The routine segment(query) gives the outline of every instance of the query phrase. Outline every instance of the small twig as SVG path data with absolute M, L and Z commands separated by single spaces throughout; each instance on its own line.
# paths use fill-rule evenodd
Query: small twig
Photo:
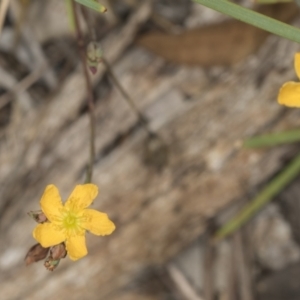
M 168 294 L 176 300 L 182 300 L 182 293 L 180 293 L 175 282 L 174 281 L 170 276 L 170 272 L 169 272 L 167 267 L 159 267 L 157 268 L 156 268 L 154 273 L 156 276 L 156 277 L 163 286 L 165 289 L 167 294 Z
M 56 77 L 55 73 L 50 64 L 39 42 L 38 42 L 31 29 L 28 25 L 23 25 L 21 29 L 22 38 L 26 41 L 27 46 L 30 52 L 32 58 L 28 66 L 29 68 L 33 69 L 43 65 L 47 66 L 46 70 L 43 76 L 43 78 L 48 87 L 52 90 L 56 89 L 58 86 L 58 81 Z
M 2 108 L 11 101 L 11 99 L 14 95 L 18 95 L 23 93 L 31 87 L 35 82 L 39 80 L 45 71 L 46 71 L 47 67 L 46 65 L 43 65 L 36 69 L 24 78 L 19 82 L 15 84 L 13 88 L 3 95 L 0 96 L 0 109 Z
M 253 300 L 252 290 L 251 285 L 251 277 L 249 269 L 245 255 L 245 250 L 242 239 L 241 232 L 242 231 L 237 231 L 233 236 L 234 251 L 236 263 L 236 269 L 237 267 L 236 273 L 238 276 L 238 285 L 239 289 L 240 297 L 241 300 Z
M 90 40 L 95 41 L 97 40 L 97 37 L 95 29 L 95 23 L 93 17 L 91 13 L 91 10 L 86 8 L 85 6 L 80 6 L 80 8 L 83 18 L 87 25 L 87 28 Z
M 167 268 L 168 271 L 171 277 L 178 288 L 186 300 L 203 300 L 197 293 L 191 285 L 187 280 L 183 274 L 179 269 L 174 263 L 171 263 Z
M 110 66 L 110 65 L 107 60 L 103 57 L 102 61 L 105 66 L 108 73 L 113 82 L 123 97 L 129 105 L 134 112 L 148 134 L 149 136 L 153 136 L 154 134 L 149 127 L 147 119 L 144 116 L 139 110 L 130 96 L 125 90 L 115 75 Z
M 20 2 L 16 5 L 20 6 L 18 16 L 14 15 L 15 20 L 14 29 L 15 32 L 13 49 L 16 49 L 18 46 L 21 40 L 21 36 L 23 29 L 24 31 L 24 26 L 26 29 L 26 24 L 25 24 L 28 14 L 29 6 L 30 2 L 28 0 L 27 2 L 23 1 L 18 1 Z M 11 9 L 14 11 L 15 14 L 14 8 Z
M 168 148 L 163 139 L 156 133 L 151 130 L 148 124 L 147 120 L 135 104 L 133 100 L 130 96 L 125 90 L 122 86 L 112 70 L 107 60 L 103 56 L 102 61 L 105 66 L 108 73 L 113 82 L 123 97 L 137 117 L 144 130 L 145 130 L 148 136 L 148 139 L 146 144 L 144 156 L 144 160 L 146 164 L 154 166 L 158 171 L 162 168 L 167 164 L 168 160 Z
M 14 44 L 9 47 L 16 53 L 17 48 L 21 48 L 25 50 L 27 55 L 23 57 L 22 55 L 17 55 L 19 60 L 26 65 L 29 70 L 33 71 L 42 65 L 46 65 L 48 66 L 46 71 L 43 75 L 43 79 L 49 88 L 52 90 L 56 89 L 58 86 L 58 81 L 56 77 L 55 73 L 52 69 L 44 52 L 41 46 L 36 37 L 32 31 L 30 25 L 25 23 L 29 2 L 25 6 L 21 5 L 21 1 L 12 1 L 10 5 L 10 16 L 15 25 L 15 29 Z
M 87 94 L 87 102 L 89 110 L 90 122 L 90 151 L 89 163 L 87 172 L 86 183 L 88 183 L 92 181 L 93 170 L 93 166 L 95 157 L 95 123 L 94 102 L 94 98 L 91 81 L 89 75 L 86 63 L 86 57 L 83 38 L 76 9 L 76 3 L 72 0 L 72 8 L 74 16 L 75 30 L 76 34 L 77 44 L 84 73 L 86 84 Z
M 209 228 L 207 235 L 206 243 L 205 247 L 204 266 L 204 296 L 205 300 L 213 300 L 214 298 L 214 272 L 215 252 L 215 246 L 213 242 L 212 237 L 211 231 Z
M 172 23 L 172 22 L 165 18 L 160 15 L 160 14 L 153 12 L 151 16 L 151 20 L 163 30 L 168 33 L 171 34 L 178 34 L 184 31 L 182 29 L 178 26 Z
M 1 0 L 0 5 L 0 36 L 2 31 L 2 30 L 4 22 L 6 15 L 10 0 Z
M 238 282 L 237 275 L 237 267 L 236 254 L 234 250 L 235 246 L 232 238 L 229 239 L 230 247 L 230 260 L 228 274 L 226 284 L 225 299 L 228 300 L 237 300 L 237 295 L 238 285 L 237 280 Z
M 207 246 L 206 244 L 205 256 L 204 275 L 204 296 L 206 300 L 212 300 L 214 299 L 214 295 L 213 278 L 214 280 L 213 271 L 213 252 L 214 250 L 211 245 L 209 241 Z

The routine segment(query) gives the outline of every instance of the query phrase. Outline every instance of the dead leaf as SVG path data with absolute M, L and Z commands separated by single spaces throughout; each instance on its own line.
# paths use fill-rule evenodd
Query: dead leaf
M 169 61 L 176 63 L 194 65 L 196 64 L 208 67 L 215 65 L 231 65 L 240 61 L 257 50 L 269 34 L 269 33 L 252 26 L 236 20 L 230 20 L 217 24 L 211 25 L 206 27 L 191 29 L 177 35 L 172 35 L 160 32 L 151 32 L 144 35 L 138 39 L 137 44 L 147 49 Z M 286 4 L 281 4 L 262 6 L 257 10 L 261 13 L 284 22 L 288 22 L 296 16 L 299 11 L 297 7 L 293 2 Z

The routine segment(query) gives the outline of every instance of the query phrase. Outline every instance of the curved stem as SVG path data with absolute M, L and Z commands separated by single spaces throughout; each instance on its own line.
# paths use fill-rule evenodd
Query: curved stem
M 89 162 L 87 172 L 86 181 L 84 182 L 88 183 L 92 182 L 93 170 L 93 166 L 95 158 L 95 115 L 94 111 L 95 109 L 94 102 L 94 98 L 91 81 L 89 75 L 86 63 L 86 57 L 83 38 L 76 9 L 76 3 L 72 0 L 72 8 L 74 17 L 74 21 L 77 43 L 77 44 L 84 73 L 85 80 L 86 84 L 87 94 L 87 102 L 89 111 L 90 121 L 90 139 Z

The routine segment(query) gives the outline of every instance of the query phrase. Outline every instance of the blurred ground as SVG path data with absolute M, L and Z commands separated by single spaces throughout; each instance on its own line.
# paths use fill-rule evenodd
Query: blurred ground
M 63 0 L 18 2 L 12 0 L 0 41 L 0 219 L 1 230 L 0 259 L 0 299 L 127 299 L 248 300 L 252 299 L 267 300 L 300 299 L 300 289 L 297 281 L 300 271 L 299 179 L 275 200 L 260 212 L 255 219 L 230 238 L 213 245 L 211 234 L 235 213 L 298 152 L 298 145 L 259 150 L 245 150 L 238 147 L 242 139 L 257 134 L 292 129 L 300 125 L 299 111 L 283 109 L 275 101 L 280 84 L 294 78 L 293 57 L 298 48 L 296 44 L 267 34 L 185 0 L 176 1 L 160 0 L 151 1 L 125 0 L 106 1 L 108 12 L 103 16 L 87 10 L 88 17 L 103 48 L 105 57 L 119 81 L 132 98 L 158 138 L 149 137 L 136 114 L 125 101 L 103 65 L 99 66 L 97 74 L 93 77 L 93 90 L 96 100 L 96 156 L 94 182 L 100 186 L 101 194 L 95 202 L 95 208 L 107 212 L 118 228 L 112 236 L 103 238 L 87 236 L 89 255 L 75 264 L 66 258 L 53 273 L 46 272 L 41 262 L 25 267 L 23 259 L 28 249 L 34 242 L 31 233 L 35 225 L 25 213 L 39 208 L 38 202 L 46 185 L 52 183 L 58 186 L 65 199 L 75 185 L 84 181 L 88 155 L 89 133 L 85 84 L 74 38 L 70 31 Z M 255 8 L 266 14 L 299 26 L 298 8 L 290 3 Z M 249 1 L 238 1 L 242 5 L 253 7 Z M 88 30 L 85 23 L 86 43 Z

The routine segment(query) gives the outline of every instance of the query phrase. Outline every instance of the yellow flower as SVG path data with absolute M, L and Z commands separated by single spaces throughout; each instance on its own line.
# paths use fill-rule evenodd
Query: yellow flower
M 300 107 L 300 82 L 286 82 L 281 88 L 279 92 L 278 99 L 279 104 L 281 104 L 290 107 Z M 300 80 L 300 53 L 296 53 L 295 56 L 294 63 L 294 67 L 297 75 Z
M 45 190 L 40 202 L 41 208 L 48 220 L 47 222 L 37 225 L 33 232 L 33 237 L 45 248 L 53 246 L 65 242 L 67 251 L 70 259 L 77 260 L 83 257 L 87 254 L 87 250 L 85 240 L 85 231 L 87 230 L 96 235 L 109 235 L 114 231 L 115 227 L 114 223 L 110 220 L 106 214 L 92 209 L 86 209 L 96 197 L 98 193 L 98 189 L 96 185 L 92 184 L 85 184 L 83 185 L 77 185 L 64 205 L 63 205 L 57 188 L 53 185 L 48 185 Z

